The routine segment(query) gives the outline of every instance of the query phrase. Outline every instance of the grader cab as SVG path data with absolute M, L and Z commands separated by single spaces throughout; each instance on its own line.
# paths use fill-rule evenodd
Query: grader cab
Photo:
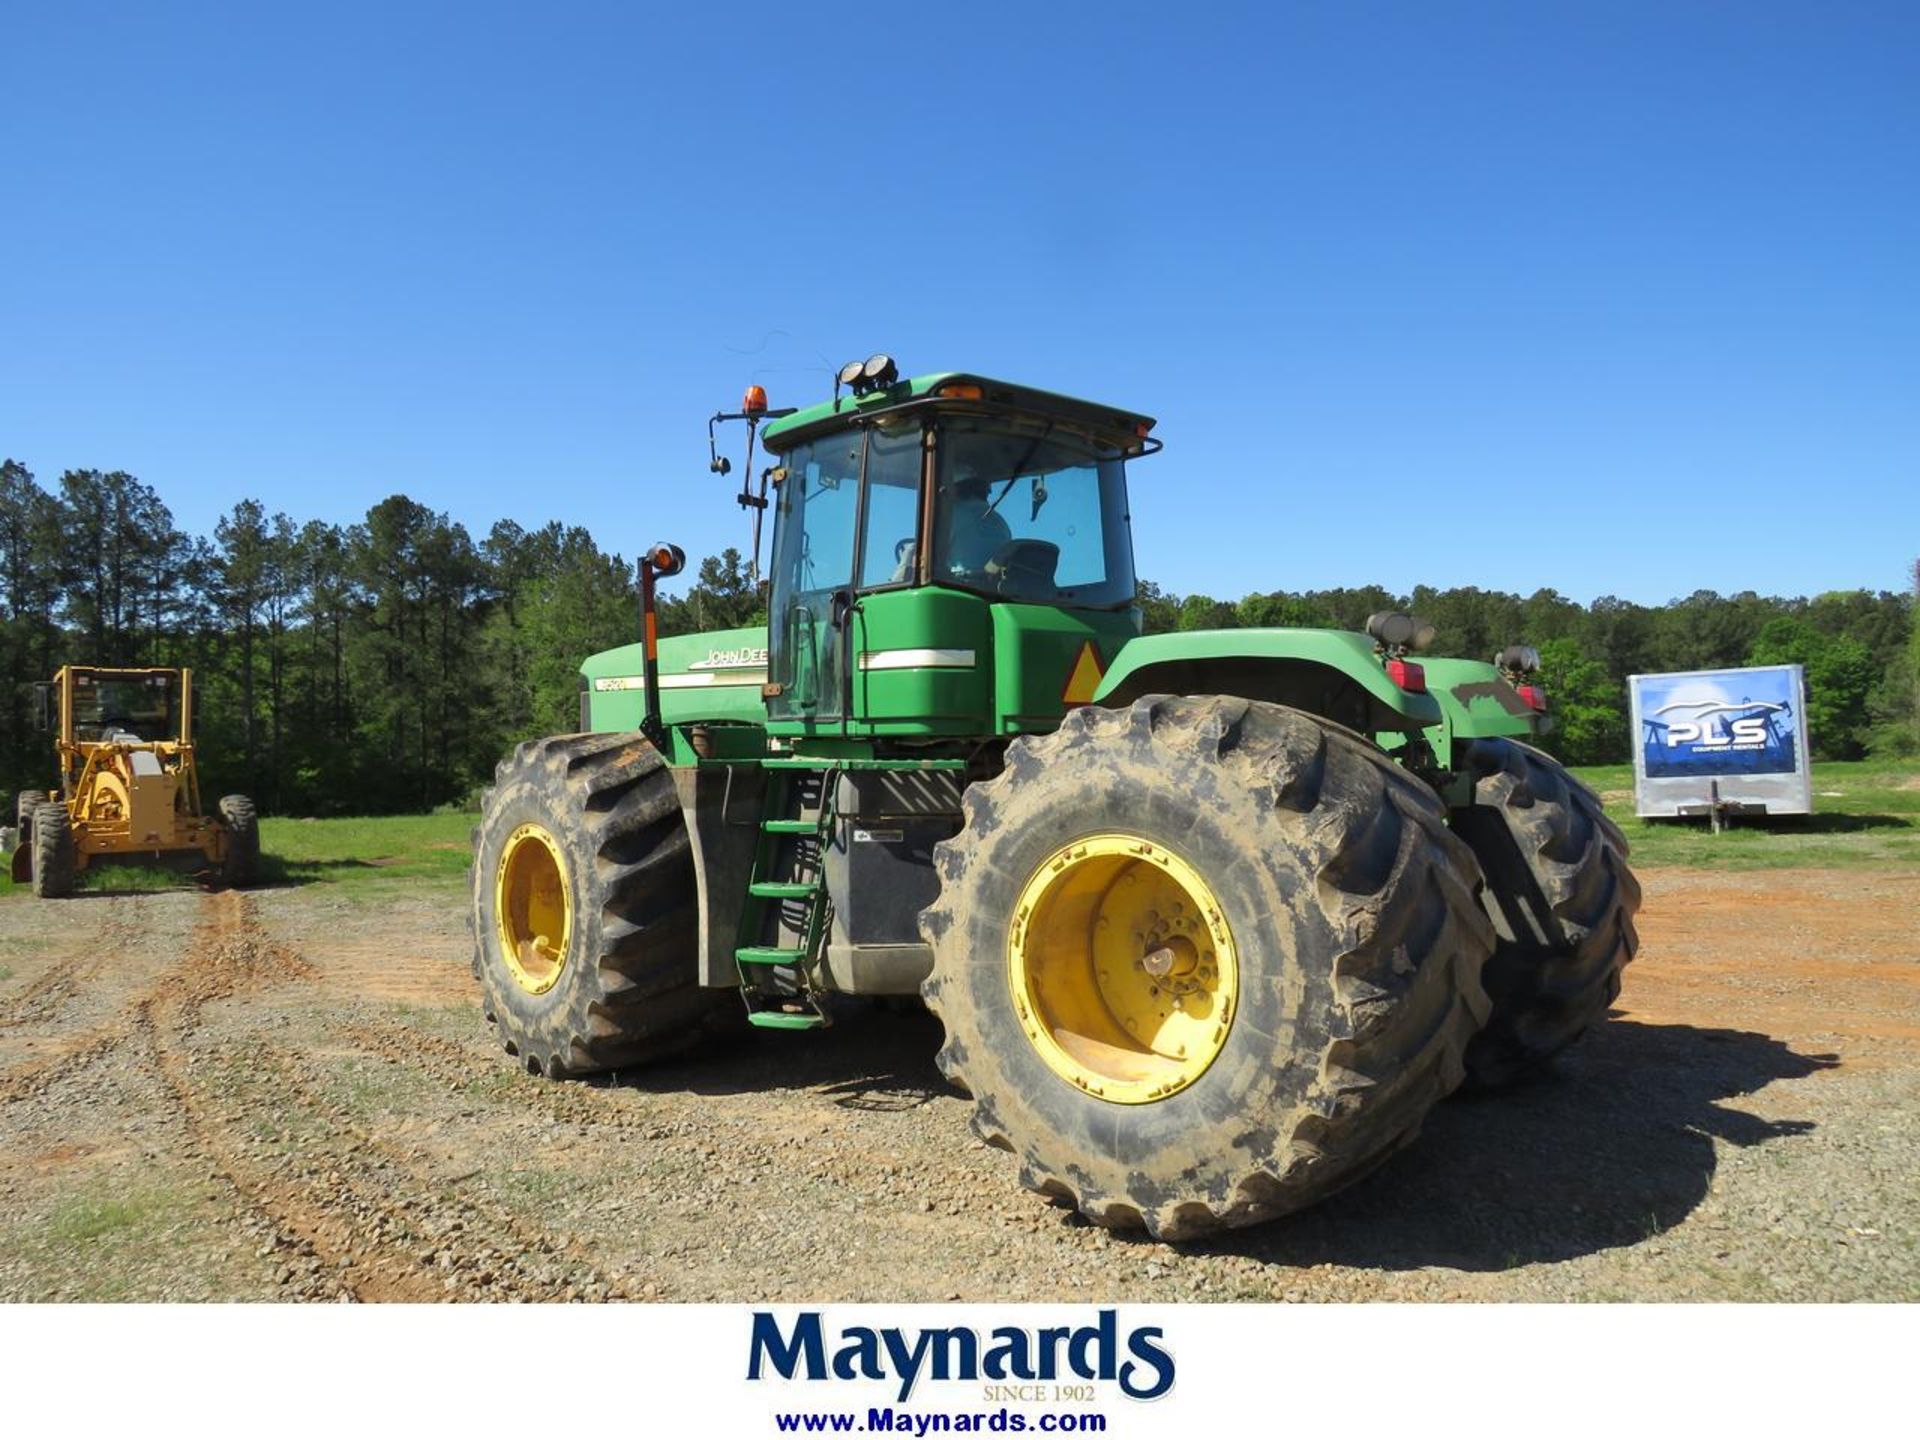
M 119 669 L 65 665 L 51 681 L 34 687 L 39 726 L 55 735 L 58 781 L 54 792 L 24 791 L 17 800 L 20 841 L 11 861 L 11 878 L 47 898 L 70 894 L 81 873 L 107 863 L 151 864 L 214 873 L 225 885 L 248 885 L 256 876 L 258 856 L 257 816 L 252 802 L 240 794 L 222 798 L 216 815 L 203 814 L 192 733 L 193 701 L 190 669 Z

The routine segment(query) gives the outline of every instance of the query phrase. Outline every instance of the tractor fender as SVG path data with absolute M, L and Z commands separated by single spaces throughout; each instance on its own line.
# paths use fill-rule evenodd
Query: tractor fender
M 1504 737 L 1530 741 L 1549 730 L 1547 719 L 1533 711 L 1493 664 L 1451 657 L 1422 660 L 1430 693 L 1440 706 L 1444 723 L 1429 730 L 1428 738 L 1435 755 L 1445 763 L 1465 761 L 1454 753 L 1479 739 Z
M 1432 696 L 1403 690 L 1388 678 L 1370 640 L 1353 632 L 1297 628 L 1196 630 L 1131 639 L 1118 653 L 1094 695 L 1093 704 L 1119 707 L 1147 694 L 1223 694 L 1287 705 L 1363 733 L 1419 730 L 1439 723 L 1443 714 Z

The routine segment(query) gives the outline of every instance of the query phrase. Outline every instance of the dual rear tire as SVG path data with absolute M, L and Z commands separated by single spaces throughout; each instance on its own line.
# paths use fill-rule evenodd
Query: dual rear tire
M 1053 734 L 1014 740 L 1001 774 L 966 791 L 964 830 L 934 852 L 942 890 L 920 923 L 935 960 L 923 995 L 946 1027 L 940 1069 L 974 1096 L 973 1128 L 986 1142 L 1018 1155 L 1022 1183 L 1074 1206 L 1093 1221 L 1178 1240 L 1299 1210 L 1358 1178 L 1414 1138 L 1429 1109 L 1463 1080 L 1465 1050 L 1489 1012 L 1479 976 L 1495 934 L 1477 898 L 1478 870 L 1432 793 L 1363 737 L 1283 706 L 1232 698 L 1158 696 L 1119 710 L 1079 708 Z
M 1466 1056 L 1471 1080 L 1482 1088 L 1512 1084 L 1537 1074 L 1606 1014 L 1620 992 L 1621 972 L 1639 947 L 1634 917 L 1641 903 L 1641 889 L 1628 864 L 1628 841 L 1605 813 L 1600 798 L 1551 757 L 1516 740 L 1493 738 L 1472 742 L 1464 761 L 1474 784 L 1473 804 L 1452 812 L 1452 828 L 1472 850 L 1486 881 L 1483 898 L 1498 939 L 1483 976 L 1494 1009 Z

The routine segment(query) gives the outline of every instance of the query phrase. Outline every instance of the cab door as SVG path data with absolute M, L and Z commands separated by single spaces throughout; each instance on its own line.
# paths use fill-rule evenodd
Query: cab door
M 856 430 L 797 448 L 789 457 L 784 478 L 779 479 L 769 639 L 769 680 L 779 687 L 768 699 L 769 719 L 843 730 L 845 721 L 844 628 L 854 588 L 863 434 Z

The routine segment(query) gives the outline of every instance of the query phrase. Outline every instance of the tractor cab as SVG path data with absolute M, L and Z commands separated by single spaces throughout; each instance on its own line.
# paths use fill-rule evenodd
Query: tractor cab
M 1091 685 L 1125 642 L 1139 633 L 1125 463 L 1156 450 L 1148 418 L 982 377 L 950 374 L 857 387 L 854 395 L 778 418 L 766 429 L 765 444 L 778 461 L 767 473 L 774 528 L 770 571 L 767 718 L 774 733 L 941 735 L 1007 734 L 1056 724 L 1065 707 L 1091 698 Z

